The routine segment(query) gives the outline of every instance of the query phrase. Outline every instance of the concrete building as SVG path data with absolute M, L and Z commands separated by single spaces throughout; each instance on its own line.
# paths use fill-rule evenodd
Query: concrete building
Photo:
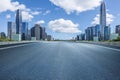
M 28 40 L 28 23 L 26 22 L 22 22 L 22 40 Z
M 116 33 L 112 33 L 110 36 L 110 40 L 112 40 L 117 39 L 119 35 Z
M 119 35 L 120 37 L 120 25 L 117 25 L 115 28 L 115 33 Z
M 12 40 L 12 35 L 16 34 L 16 26 L 15 22 L 8 22 L 7 26 L 8 26 L 7 30 L 8 28 L 7 33 L 8 39 Z
M 6 38 L 6 34 L 3 32 L 0 33 L 0 38 Z
M 32 28 L 31 29 L 31 37 L 36 37 L 36 40 L 41 40 L 41 29 L 39 24 L 34 24 L 36 25 Z
M 16 26 L 16 34 L 21 34 L 22 32 L 22 14 L 20 10 L 18 9 L 16 12 L 16 22 L 15 20 Z
M 104 30 L 106 26 L 106 9 L 105 2 L 103 1 L 101 2 L 100 11 L 100 25 L 101 29 L 100 27 L 101 31 L 101 40 L 105 41 L 104 40 Z
M 111 33 L 110 26 L 105 26 L 104 31 L 104 39 L 105 41 L 110 40 L 110 35 Z

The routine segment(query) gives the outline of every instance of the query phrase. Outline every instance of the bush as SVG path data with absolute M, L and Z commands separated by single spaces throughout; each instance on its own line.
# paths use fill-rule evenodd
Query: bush
M 4 38 L 0 38 L 0 42 L 7 41 L 12 41 L 10 39 Z

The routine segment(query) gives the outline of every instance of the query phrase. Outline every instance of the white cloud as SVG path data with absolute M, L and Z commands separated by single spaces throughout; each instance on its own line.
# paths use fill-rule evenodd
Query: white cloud
M 44 14 L 42 15 L 46 15 L 50 13 L 52 12 L 50 10 L 46 10 Z
M 106 19 L 107 25 L 111 24 L 113 21 L 115 17 L 111 14 L 107 13 L 106 15 Z M 93 18 L 92 24 L 95 25 L 100 23 L 100 15 L 98 13 L 94 19 Z
M 67 14 L 71 14 L 69 13 L 75 12 L 79 13 L 85 11 L 92 10 L 100 5 L 100 2 L 103 0 L 89 0 L 91 1 L 87 0 L 63 0 L 65 1 L 57 0 L 48 0 L 50 1 L 55 5 L 60 7 L 64 9 L 67 13 Z
M 18 1 L 12 2 L 12 0 L 1 0 L 0 3 L 0 12 L 4 12 L 8 10 L 11 11 L 16 11 L 18 9 L 24 10 L 27 9 L 25 5 L 24 4 L 20 4 Z
M 44 20 L 40 20 L 35 23 L 37 24 L 44 24 L 46 22 Z
M 6 16 L 7 19 L 10 19 L 11 17 L 10 13 L 9 15 L 8 13 Z
M 67 20 L 60 18 L 62 19 L 57 19 L 49 22 L 48 25 L 50 29 L 57 32 L 68 33 L 77 33 L 81 32 L 78 28 L 79 24 L 74 24 L 71 20 Z
M 12 0 L 1 0 L 0 3 L 0 13 L 8 11 L 10 11 L 14 12 L 18 9 L 20 9 L 22 12 L 22 19 L 25 20 L 31 21 L 34 17 L 34 15 L 37 15 L 41 12 L 35 11 L 36 12 L 30 11 L 32 10 L 28 8 L 23 4 L 21 4 L 17 1 L 13 2 Z
M 22 19 L 24 20 L 31 21 L 34 17 L 34 16 L 30 14 L 30 13 L 26 11 L 22 11 Z
M 38 15 L 42 12 L 35 11 L 35 12 L 30 13 L 33 15 Z

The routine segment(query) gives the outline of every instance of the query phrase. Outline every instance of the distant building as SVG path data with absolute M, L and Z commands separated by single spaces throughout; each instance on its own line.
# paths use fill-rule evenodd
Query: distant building
M 94 32 L 94 37 L 98 37 L 98 40 L 100 40 L 100 25 L 95 25 Z
M 28 23 L 26 22 L 22 22 L 22 40 L 28 40 Z
M 40 39 L 45 40 L 47 36 L 47 33 L 45 31 L 45 27 L 41 27 L 41 31 L 42 33 L 41 34 L 42 38 Z
M 104 31 L 104 39 L 105 41 L 110 40 L 110 32 L 111 34 L 110 26 L 105 26 Z
M 86 40 L 90 41 L 93 41 L 93 37 L 94 27 L 89 27 L 85 30 Z
M 85 34 L 83 33 L 82 32 L 79 36 L 79 40 L 81 41 L 85 40 Z
M 6 38 L 6 34 L 3 32 L 0 33 L 0 38 Z
M 104 42 L 105 37 L 104 39 L 105 33 L 104 35 L 104 30 L 106 26 L 106 9 L 105 2 L 103 1 L 101 2 L 100 13 L 100 24 L 101 30 L 100 28 L 101 32 L 101 40 L 103 40 Z
M 119 35 L 116 33 L 112 33 L 110 36 L 110 40 L 112 40 L 117 39 Z
M 16 24 L 13 22 L 8 22 L 7 26 L 8 26 L 7 30 L 8 28 L 7 33 L 8 39 L 12 40 L 12 35 L 16 34 Z
M 77 35 L 76 39 L 78 42 L 79 38 L 79 35 Z
M 20 10 L 18 9 L 16 12 L 16 34 L 21 34 L 22 32 L 22 14 Z
M 115 29 L 115 33 L 117 33 L 120 37 L 120 25 L 117 25 Z
M 52 40 L 52 36 L 51 35 L 47 35 L 47 40 L 50 41 Z
M 31 27 L 31 37 L 36 37 L 36 40 L 41 40 L 41 30 L 40 25 L 36 24 L 32 29 Z
M 13 34 L 12 36 L 12 40 L 17 41 L 21 41 L 21 34 Z

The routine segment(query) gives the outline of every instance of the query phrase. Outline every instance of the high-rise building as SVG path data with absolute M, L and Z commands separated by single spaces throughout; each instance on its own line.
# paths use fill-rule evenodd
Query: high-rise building
M 8 25 L 7 23 L 8 29 L 7 27 L 8 31 L 7 30 L 8 34 L 7 32 L 8 39 L 12 39 L 12 35 L 15 34 L 16 34 L 16 24 L 13 22 L 8 22 Z
M 0 38 L 6 38 L 6 34 L 3 32 L 0 33 Z
M 85 40 L 85 35 L 86 34 L 82 33 L 79 35 L 79 40 L 83 40 L 81 41 Z
M 22 22 L 22 40 L 27 40 L 28 38 L 28 23 L 26 22 Z
M 92 26 L 93 27 L 89 27 L 85 30 L 86 40 L 91 41 L 93 40 L 94 32 L 93 34 L 94 30 L 94 27 Z
M 31 27 L 31 37 L 36 37 L 36 40 L 41 40 L 41 30 L 40 25 L 36 24 L 32 29 Z
M 120 25 L 117 25 L 115 30 L 115 34 L 116 32 L 120 37 Z
M 105 26 L 104 31 L 104 40 L 110 40 L 110 32 L 111 34 L 110 26 Z
M 41 27 L 41 30 L 42 34 L 41 32 L 42 36 L 42 40 L 45 40 L 47 36 L 45 31 L 45 27 Z
M 21 34 L 22 32 L 22 15 L 20 10 L 18 9 L 16 12 L 16 34 Z
M 50 41 L 52 40 L 52 36 L 51 35 L 47 35 L 47 40 Z
M 105 2 L 103 1 L 101 2 L 100 13 L 100 20 L 101 32 L 101 40 L 104 40 L 104 29 L 106 25 L 106 9 Z

